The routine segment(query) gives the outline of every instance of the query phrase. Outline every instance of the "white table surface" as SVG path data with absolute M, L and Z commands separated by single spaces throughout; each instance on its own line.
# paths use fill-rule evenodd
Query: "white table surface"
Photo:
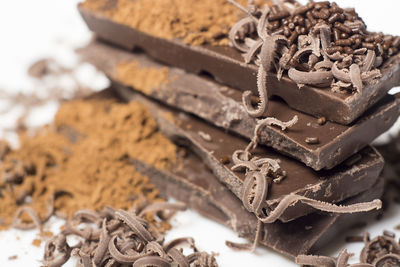
M 90 40 L 91 35 L 81 19 L 76 8 L 77 0 L 15 0 L 9 1 L 1 0 L 0 8 L 0 91 L 29 93 L 35 90 L 46 94 L 49 89 L 45 84 L 37 82 L 26 75 L 26 71 L 30 64 L 36 60 L 46 57 L 54 58 L 59 62 L 68 67 L 76 67 L 75 76 L 81 83 L 98 90 L 107 86 L 108 81 L 91 66 L 86 64 L 79 64 L 73 49 L 83 45 Z M 298 266 L 289 260 L 267 249 L 259 248 L 255 253 L 235 252 L 225 246 L 225 240 L 241 241 L 232 231 L 227 228 L 202 217 L 192 211 L 187 211 L 178 214 L 173 220 L 173 229 L 167 234 L 167 239 L 185 236 L 193 236 L 200 249 L 219 253 L 217 260 L 220 266 L 224 267 L 239 266 Z M 14 229 L 0 232 L 0 266 L 14 267 L 25 266 L 41 266 L 40 262 L 43 252 L 43 244 L 39 248 L 32 245 L 32 241 L 37 237 L 38 231 L 19 231 Z M 400 35 L 399 21 L 400 1 L 396 0 L 337 0 L 338 4 L 342 6 L 354 6 L 371 30 Z M 7 102 L 0 100 L 0 111 L 5 109 L 9 112 L 0 115 L 0 136 L 8 139 L 14 146 L 18 146 L 17 137 L 14 133 L 5 130 L 14 126 L 18 117 L 22 113 L 23 107 L 8 107 Z M 400 223 L 399 205 L 392 205 L 381 221 L 370 221 L 366 229 L 372 236 L 380 234 L 384 228 L 392 230 L 394 226 Z M 34 110 L 32 115 L 28 117 L 27 124 L 31 127 L 37 127 L 51 121 L 58 107 L 58 102 L 50 102 Z M 347 244 L 343 241 L 347 233 L 343 234 L 325 250 L 326 255 L 336 255 L 344 246 L 351 252 L 358 253 L 363 244 Z M 73 85 L 70 78 L 63 77 L 52 82 L 61 86 L 68 91 Z M 46 227 L 56 232 L 62 224 L 61 220 L 51 219 Z M 75 262 L 71 260 L 64 266 L 75 266 Z M 17 259 L 9 261 L 9 257 L 15 255 Z M 396 126 L 390 131 L 395 132 L 400 128 Z M 360 233 L 364 230 L 354 231 L 350 234 Z M 381 137 L 379 141 L 384 141 L 387 137 Z M 354 256 L 353 261 L 357 260 Z

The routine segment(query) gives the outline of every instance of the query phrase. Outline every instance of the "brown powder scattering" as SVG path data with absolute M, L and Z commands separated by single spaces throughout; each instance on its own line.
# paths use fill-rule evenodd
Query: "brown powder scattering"
M 9 153 L 10 149 L 10 148 L 7 142 L 6 142 L 2 140 L 0 140 L 0 160 L 3 160 L 6 154 Z
M 137 172 L 130 162 L 131 157 L 160 168 L 168 168 L 176 163 L 177 148 L 158 131 L 156 122 L 145 107 L 135 102 L 128 104 L 119 103 L 114 100 L 93 99 L 91 100 L 77 100 L 63 104 L 57 114 L 53 125 L 43 128 L 36 136 L 31 137 L 21 134 L 21 148 L 7 153 L 0 167 L 0 202 L 0 218 L 5 222 L 0 228 L 7 228 L 11 223 L 16 210 L 23 206 L 33 207 L 43 222 L 54 212 L 58 215 L 69 217 L 79 209 L 101 210 L 107 205 L 122 209 L 128 209 L 138 203 L 160 201 L 159 193 L 146 177 Z M 31 218 L 25 214 L 19 219 L 23 222 L 30 222 Z M 166 222 L 162 224 L 159 229 L 169 228 Z M 51 210 L 54 205 L 55 211 Z
M 40 246 L 42 242 L 42 240 L 40 239 L 34 239 L 32 242 L 32 244 L 33 246 L 40 247 Z
M 8 257 L 8 259 L 9 261 L 18 259 L 18 256 L 16 255 L 15 255 Z
M 116 79 L 123 82 L 125 84 L 132 87 L 146 95 L 150 95 L 153 91 L 158 89 L 163 85 L 168 83 L 169 69 L 166 67 L 160 69 L 154 68 L 144 68 L 139 66 L 137 62 L 133 61 L 134 62 L 126 62 L 119 64 L 116 68 Z
M 228 34 L 231 28 L 242 14 L 238 9 L 226 0 L 159 0 L 155 1 L 141 0 L 86 0 L 82 5 L 83 7 L 97 12 L 110 18 L 114 21 L 131 27 L 145 33 L 156 37 L 168 39 L 182 38 L 186 44 L 196 45 L 208 44 L 215 45 L 228 45 Z M 241 4 L 247 7 L 247 0 L 237 0 Z M 267 3 L 261 0 L 255 2 Z

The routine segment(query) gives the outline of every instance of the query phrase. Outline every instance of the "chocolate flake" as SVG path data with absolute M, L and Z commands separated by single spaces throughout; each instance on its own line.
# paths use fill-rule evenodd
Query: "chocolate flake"
M 198 132 L 198 133 L 200 137 L 206 141 L 211 142 L 212 140 L 211 136 L 208 134 L 201 131 Z
M 319 144 L 319 141 L 318 137 L 307 137 L 305 140 L 306 143 L 309 144 Z
M 365 245 L 360 254 L 360 263 L 349 265 L 353 267 L 374 267 L 395 266 L 399 266 L 400 262 L 400 244 L 395 241 L 391 232 L 388 237 L 384 231 L 384 235 L 377 237 L 370 241 L 368 233 L 365 233 L 364 237 L 355 237 L 348 240 L 353 241 L 364 241 Z M 352 254 L 349 254 L 346 250 L 342 250 L 337 258 L 321 256 L 305 255 L 299 255 L 296 259 L 296 263 L 312 266 L 321 266 L 344 267 L 348 267 L 348 261 Z
M 48 266 L 60 267 L 72 257 L 78 257 L 80 266 L 118 266 L 124 266 L 128 264 L 132 266 L 176 266 L 187 267 L 191 266 L 212 267 L 218 266 L 213 255 L 196 251 L 193 238 L 182 238 L 171 241 L 164 246 L 163 242 L 164 238 L 145 218 L 150 218 L 146 214 L 169 211 L 180 210 L 186 207 L 180 203 L 156 203 L 149 205 L 138 204 L 131 211 L 115 210 L 110 207 L 105 208 L 103 212 L 92 212 L 85 210 L 77 212 L 72 220 L 66 223 L 76 230 L 71 232 L 67 228 L 57 235 L 51 238 L 45 245 L 44 263 Z M 74 246 L 70 246 L 67 241 L 67 236 L 78 235 L 84 239 Z M 186 244 L 190 245 L 194 252 L 188 256 L 184 255 L 176 248 Z M 79 230 L 85 224 L 84 230 Z M 140 213 L 133 213 L 134 209 Z

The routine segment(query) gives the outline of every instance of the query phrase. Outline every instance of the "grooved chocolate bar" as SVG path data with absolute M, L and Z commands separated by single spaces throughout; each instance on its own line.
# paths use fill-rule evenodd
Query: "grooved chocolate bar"
M 205 78 L 194 75 L 173 67 L 168 68 L 164 65 L 150 59 L 141 53 L 132 53 L 95 41 L 79 51 L 83 59 L 93 64 L 102 71 L 112 80 L 126 87 L 139 91 L 152 98 L 195 115 L 213 124 L 250 139 L 253 137 L 256 120 L 248 115 L 241 102 L 241 93 L 237 90 L 232 89 Z M 317 119 L 309 115 L 293 110 L 278 99 L 271 99 L 266 114 L 284 121 L 291 120 L 296 114 L 299 118 L 299 122 L 287 131 L 283 131 L 273 126 L 265 126 L 260 134 L 260 143 L 272 147 L 276 150 L 299 160 L 315 170 L 330 169 L 337 165 L 372 142 L 375 138 L 388 129 L 396 120 L 400 113 L 400 95 L 385 97 L 348 127 L 334 122 L 318 123 Z M 164 74 L 166 79 L 161 83 L 152 83 L 153 77 L 145 77 L 150 81 L 146 85 L 135 83 L 135 78 L 128 78 L 139 73 L 159 75 Z M 121 75 L 121 67 L 134 71 L 125 77 Z M 318 143 L 308 143 L 306 138 L 318 138 Z
M 262 147 L 251 153 L 256 157 L 276 159 L 280 161 L 281 168 L 288 173 L 280 183 L 271 184 L 266 201 L 267 205 L 273 209 L 278 205 L 284 196 L 293 193 L 313 199 L 332 203 L 336 203 L 369 189 L 375 183 L 383 167 L 383 158 L 372 147 L 368 147 L 359 152 L 356 157 L 330 170 L 317 172 L 292 159 L 275 152 L 271 148 Z M 134 99 L 146 104 L 150 109 L 157 120 L 163 133 L 178 143 L 187 146 L 198 154 L 220 181 L 224 184 L 240 199 L 242 198 L 243 182 L 245 178 L 245 172 L 231 171 L 233 164 L 230 159 L 235 150 L 243 149 L 247 146 L 248 142 L 242 138 L 227 134 L 223 131 L 189 115 L 157 104 L 130 90 L 115 84 L 114 88 L 121 94 L 122 98 L 128 101 Z M 298 202 L 286 210 L 279 219 L 284 222 L 291 221 L 314 211 L 314 209 L 304 204 Z
M 254 215 L 245 210 L 240 200 L 235 197 L 226 187 L 222 185 L 196 156 L 189 152 L 183 160 L 180 168 L 167 171 L 158 170 L 134 159 L 133 163 L 138 170 L 148 176 L 164 195 L 183 202 L 204 216 L 212 219 L 234 230 L 240 236 L 253 241 L 256 230 L 257 220 Z M 338 236 L 343 231 L 358 222 L 366 221 L 366 217 L 371 216 L 373 212 L 365 214 L 334 215 L 315 213 L 308 215 L 291 222 L 285 223 L 278 222 L 263 225 L 264 234 L 260 240 L 261 244 L 293 259 L 298 255 L 303 254 L 314 253 Z M 383 180 L 381 179 L 367 191 L 342 203 L 346 205 L 373 200 L 380 197 L 383 191 Z
M 80 5 L 79 9 L 85 21 L 91 30 L 95 32 L 100 38 L 131 51 L 137 48 L 142 50 L 152 57 L 164 63 L 182 68 L 197 74 L 205 73 L 212 76 L 216 81 L 241 90 L 251 90 L 256 91 L 256 76 L 258 67 L 253 64 L 245 64 L 242 55 L 232 47 L 222 46 L 212 46 L 208 45 L 198 46 L 187 45 L 181 39 L 163 39 L 152 36 L 116 22 L 92 10 L 86 9 Z M 279 82 L 274 72 L 269 75 L 268 93 L 270 97 L 275 95 L 280 97 L 291 107 L 316 117 L 324 117 L 329 120 L 344 124 L 350 124 L 372 106 L 385 96 L 388 90 L 400 84 L 400 55 L 398 54 L 390 57 L 380 68 L 382 76 L 377 84 L 370 84 L 357 93 L 351 94 L 346 94 L 334 92 L 329 88 L 319 88 L 307 85 L 299 89 L 297 85 L 285 74 Z M 115 7 L 111 5 L 104 9 Z

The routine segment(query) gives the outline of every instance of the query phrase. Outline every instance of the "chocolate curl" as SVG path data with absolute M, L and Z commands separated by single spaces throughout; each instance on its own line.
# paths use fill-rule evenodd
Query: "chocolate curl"
M 122 221 L 130 227 L 139 237 L 145 241 L 149 242 L 154 240 L 154 239 L 148 230 L 143 226 L 138 217 L 135 216 L 123 210 L 118 210 L 115 214 L 116 218 L 117 218 Z
M 354 213 L 367 212 L 376 209 L 381 209 L 382 205 L 381 200 L 377 199 L 370 202 L 360 203 L 355 204 L 346 206 L 337 205 L 308 198 L 300 195 L 291 194 L 284 197 L 280 202 L 276 208 L 272 211 L 265 217 L 262 215 L 258 218 L 264 223 L 272 223 L 279 219 L 281 215 L 285 212 L 287 208 L 299 202 L 300 202 L 321 211 L 335 213 Z
M 20 207 L 16 212 L 13 220 L 11 224 L 14 228 L 23 230 L 34 229 L 34 228 L 41 229 L 42 223 L 39 216 L 35 210 L 30 207 Z M 20 217 L 24 213 L 25 213 L 29 216 L 32 221 L 30 222 L 23 222 Z
M 316 266 L 323 267 L 334 267 L 337 265 L 336 264 L 335 260 L 331 257 L 322 256 L 306 255 L 300 255 L 296 257 L 296 263 L 302 265 Z

